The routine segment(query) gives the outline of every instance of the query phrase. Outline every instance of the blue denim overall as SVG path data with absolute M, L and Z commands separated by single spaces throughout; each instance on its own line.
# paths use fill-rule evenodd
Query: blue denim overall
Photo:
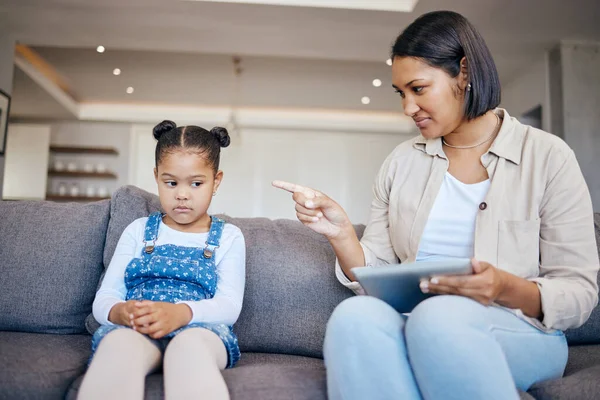
M 198 301 L 213 298 L 217 287 L 217 275 L 215 261 L 215 252 L 219 245 L 225 221 L 211 216 L 211 225 L 205 247 L 187 247 L 170 244 L 154 246 L 163 216 L 159 211 L 150 215 L 145 228 L 145 246 L 140 257 L 132 260 L 126 268 L 124 278 L 127 291 L 126 300 L 146 300 L 175 303 L 183 301 Z M 207 329 L 218 335 L 225 345 L 228 355 L 227 369 L 233 367 L 241 357 L 237 338 L 233 332 L 232 327 L 222 324 L 192 323 L 176 330 L 160 339 L 149 339 L 163 351 L 174 336 L 186 329 L 199 327 Z M 92 353 L 95 352 L 101 340 L 110 332 L 116 329 L 131 328 L 127 326 L 115 325 L 103 325 L 95 333 L 92 340 Z

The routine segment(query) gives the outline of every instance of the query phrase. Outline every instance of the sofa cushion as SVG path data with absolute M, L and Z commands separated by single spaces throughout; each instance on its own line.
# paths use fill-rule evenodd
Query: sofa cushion
M 313 358 L 287 355 L 252 353 L 242 353 L 242 357 L 235 368 L 223 372 L 232 400 L 249 399 L 256 400 L 305 399 L 326 399 L 325 369 L 322 360 Z M 145 400 L 164 399 L 163 375 L 160 371 L 146 378 Z M 66 397 L 67 400 L 75 400 L 82 380 L 81 376 L 72 384 Z
M 17 332 L 0 332 L 0 398 L 13 399 L 62 399 L 67 390 L 73 381 L 84 372 L 90 354 L 91 344 L 91 337 L 87 335 L 59 335 Z
M 579 328 L 566 330 L 565 333 L 567 340 L 570 345 L 577 344 L 591 344 L 600 343 L 600 307 L 596 307 L 591 314 L 587 322 Z M 598 248 L 599 258 L 600 256 L 600 213 L 596 213 L 594 216 L 594 220 L 596 241 Z
M 224 376 L 230 392 L 232 399 L 242 399 L 271 400 L 290 399 L 299 400 L 304 399 L 309 400 L 327 399 L 326 376 L 324 368 L 312 368 L 304 366 L 271 364 L 272 363 L 261 363 L 259 364 L 249 365 L 225 371 Z
M 85 332 L 84 320 L 90 312 L 98 280 L 103 269 L 102 256 L 109 214 L 110 201 L 106 200 L 87 204 L 63 204 L 41 201 L 0 201 L 0 289 L 0 330 L 66 334 Z
M 314 232 L 297 221 L 289 220 L 269 220 L 265 218 L 232 218 L 224 216 L 225 220 L 239 227 L 244 234 L 247 250 L 246 279 L 246 288 L 242 313 L 234 329 L 239 338 L 242 351 L 292 354 L 314 357 L 322 357 L 322 348 L 326 324 L 334 308 L 343 300 L 354 294 L 339 284 L 334 274 L 335 256 L 331 247 L 324 237 Z
M 537 384 L 530 388 L 529 392 L 536 400 L 551 400 L 558 399 L 581 400 L 597 399 L 600 392 L 600 365 L 596 365 L 579 371 L 566 377 L 543 382 Z
M 578 345 L 569 347 L 569 356 L 568 361 L 563 378 L 543 382 L 536 384 L 529 391 L 537 400 L 554 399 L 563 399 L 584 400 L 597 398 L 600 391 L 600 344 L 594 344 L 592 345 Z
M 585 369 L 593 366 L 600 365 L 600 345 L 596 344 L 591 345 L 579 345 L 569 346 L 568 362 L 563 376 L 568 376 Z

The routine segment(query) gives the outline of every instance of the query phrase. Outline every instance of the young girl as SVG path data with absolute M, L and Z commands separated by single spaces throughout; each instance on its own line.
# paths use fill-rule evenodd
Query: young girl
M 93 305 L 93 315 L 102 325 L 92 337 L 93 358 L 79 390 L 79 398 L 115 398 L 140 399 L 144 397 L 145 377 L 162 363 L 166 398 L 181 399 L 201 396 L 208 399 L 229 399 L 228 391 L 220 370 L 233 367 L 240 357 L 237 339 L 231 328 L 241 311 L 245 279 L 245 245 L 243 235 L 238 228 L 206 213 L 212 198 L 216 194 L 224 174 L 219 169 L 220 147 L 228 147 L 230 139 L 226 129 L 217 127 L 209 131 L 196 126 L 177 127 L 172 121 L 164 121 L 154 128 L 154 136 L 157 140 L 154 172 L 163 213 L 154 213 L 131 223 L 123 232 Z

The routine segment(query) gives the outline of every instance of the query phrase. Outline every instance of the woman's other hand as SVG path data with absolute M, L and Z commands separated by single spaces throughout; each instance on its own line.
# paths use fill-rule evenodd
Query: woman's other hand
M 505 272 L 496 268 L 489 263 L 472 259 L 473 275 L 434 276 L 430 280 L 421 282 L 421 288 L 424 293 L 458 295 L 468 297 L 484 305 L 490 305 L 498 299 L 504 290 L 506 278 L 504 277 Z
M 468 297 L 485 305 L 497 304 L 512 309 L 520 309 L 525 315 L 542 320 L 543 315 L 540 290 L 536 283 L 497 268 L 486 262 L 472 259 L 473 274 L 461 276 L 443 276 L 433 277 L 429 280 L 421 282 L 421 290 L 427 293 L 460 295 Z

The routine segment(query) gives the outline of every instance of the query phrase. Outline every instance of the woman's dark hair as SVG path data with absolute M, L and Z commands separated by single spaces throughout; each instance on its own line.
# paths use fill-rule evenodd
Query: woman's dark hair
M 220 159 L 220 147 L 227 147 L 230 143 L 230 139 L 227 129 L 220 127 L 215 127 L 209 131 L 203 128 L 191 125 L 179 127 L 173 121 L 165 120 L 153 128 L 153 135 L 157 142 L 155 153 L 155 164 L 157 168 L 165 154 L 183 149 L 196 151 L 203 156 L 212 167 L 215 173 L 218 171 Z
M 465 92 L 464 115 L 469 120 L 476 118 L 495 108 L 499 105 L 501 97 L 500 83 L 496 67 L 490 52 L 484 40 L 473 25 L 464 17 L 457 13 L 449 11 L 435 11 L 423 15 L 418 18 L 405 29 L 396 40 L 392 48 L 391 57 L 416 57 L 430 65 L 444 70 L 452 77 L 456 77 L 460 71 L 460 62 L 463 57 L 467 59 L 468 77 L 471 88 Z

